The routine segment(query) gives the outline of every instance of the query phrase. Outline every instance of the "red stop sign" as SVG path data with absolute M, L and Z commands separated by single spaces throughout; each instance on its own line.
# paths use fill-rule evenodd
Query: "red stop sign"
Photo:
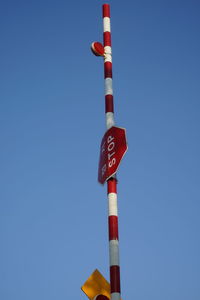
M 98 181 L 102 184 L 116 173 L 121 160 L 126 152 L 127 151 L 126 132 L 124 128 L 114 127 L 114 126 L 107 130 L 107 131 L 103 137 L 100 148 L 99 168 L 98 171 Z

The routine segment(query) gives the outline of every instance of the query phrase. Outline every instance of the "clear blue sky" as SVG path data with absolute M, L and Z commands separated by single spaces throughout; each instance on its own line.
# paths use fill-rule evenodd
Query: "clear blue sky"
M 109 280 L 106 188 L 97 184 L 97 171 L 100 141 L 105 131 L 104 102 L 103 61 L 90 53 L 90 45 L 94 40 L 102 42 L 102 26 L 101 7 L 104 1 L 91 0 L 81 1 L 52 0 L 18 1 L 9 0 L 1 2 L 0 13 L 1 40 L 0 45 L 0 215 L 0 300 L 87 300 L 86 296 L 81 292 L 80 287 L 96 267 Z M 121 282 L 123 300 L 199 300 L 200 294 L 200 132 L 200 43 L 199 39 L 200 21 L 200 2 L 196 0 L 154 0 L 118 1 L 108 1 L 111 6 L 113 53 L 113 64 L 116 125 L 127 128 L 129 149 L 119 169 L 118 180 Z

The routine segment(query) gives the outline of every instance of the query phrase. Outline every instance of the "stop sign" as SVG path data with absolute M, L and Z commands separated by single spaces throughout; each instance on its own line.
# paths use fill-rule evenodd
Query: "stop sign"
M 116 173 L 120 163 L 123 157 L 127 150 L 126 133 L 125 129 L 113 126 L 108 130 L 107 131 L 103 137 L 100 148 L 99 168 L 98 171 L 98 181 L 102 184 Z

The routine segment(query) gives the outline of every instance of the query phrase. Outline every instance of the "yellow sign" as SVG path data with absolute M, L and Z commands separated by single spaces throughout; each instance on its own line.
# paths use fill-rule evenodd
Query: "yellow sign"
M 93 300 L 95 296 L 96 296 L 99 294 L 107 296 L 109 299 L 111 298 L 110 293 L 110 285 L 109 283 L 97 269 L 96 269 L 87 280 L 81 288 L 82 290 L 87 296 L 90 300 Z

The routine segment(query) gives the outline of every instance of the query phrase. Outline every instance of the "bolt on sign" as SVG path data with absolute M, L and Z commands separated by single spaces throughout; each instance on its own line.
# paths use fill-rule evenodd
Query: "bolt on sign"
M 126 131 L 124 128 L 120 128 L 114 126 L 109 129 L 108 129 L 103 137 L 100 148 L 99 168 L 98 171 L 98 181 L 102 184 L 116 173 L 120 163 L 123 157 L 127 150 Z

